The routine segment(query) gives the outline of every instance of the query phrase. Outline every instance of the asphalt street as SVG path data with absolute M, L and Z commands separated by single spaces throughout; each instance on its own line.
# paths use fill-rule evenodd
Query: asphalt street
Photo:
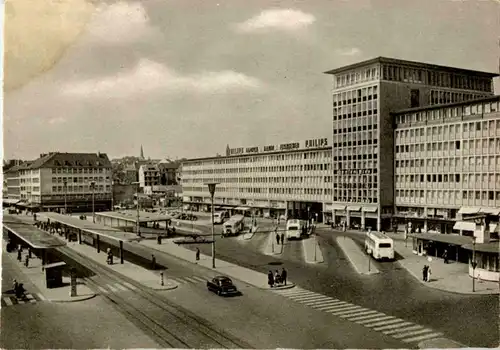
M 270 269 L 285 267 L 289 273 L 289 278 L 303 288 L 379 311 L 439 330 L 449 338 L 471 346 L 490 347 L 498 345 L 499 334 L 498 327 L 498 296 L 490 295 L 461 295 L 433 289 L 421 284 L 395 262 L 373 262 L 381 272 L 377 275 L 365 276 L 358 275 L 354 270 L 335 241 L 336 237 L 345 233 L 336 232 L 329 228 L 319 228 L 317 232 L 325 263 L 313 265 L 304 263 L 300 241 L 287 242 L 282 256 L 278 257 L 266 256 L 261 253 L 262 247 L 266 242 L 267 234 L 257 234 L 249 241 L 243 241 L 233 238 L 218 239 L 216 245 L 218 258 L 265 273 Z M 204 254 L 211 255 L 211 246 L 207 244 L 198 246 Z M 344 234 L 361 243 L 363 235 L 347 233 Z M 196 249 L 194 245 L 187 245 L 188 249 Z
M 2 254 L 2 297 L 1 320 L 2 330 L 0 336 L 0 348 L 7 349 L 80 349 L 107 348 L 158 348 L 157 344 L 136 327 L 119 312 L 99 297 L 80 302 L 70 303 L 53 303 L 45 301 L 38 295 L 40 291 L 23 277 L 22 270 L 9 258 Z M 18 304 L 10 292 L 13 278 L 24 284 L 28 294 L 34 295 L 35 302 Z M 13 304 L 5 303 L 4 298 L 9 298 Z

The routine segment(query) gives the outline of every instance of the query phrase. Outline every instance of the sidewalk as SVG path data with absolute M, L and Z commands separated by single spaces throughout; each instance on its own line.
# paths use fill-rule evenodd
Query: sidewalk
M 372 262 L 371 257 L 364 253 L 358 245 L 350 238 L 344 236 L 342 237 L 337 237 L 336 239 L 337 243 L 343 252 L 351 263 L 355 270 L 360 274 L 364 274 L 369 275 L 374 274 L 378 274 L 379 270 L 376 268 Z
M 498 282 L 476 280 L 475 285 L 475 292 L 472 292 L 472 280 L 468 273 L 468 265 L 463 263 L 457 263 L 450 260 L 450 264 L 444 264 L 443 258 L 435 257 L 431 257 L 432 261 L 430 263 L 427 256 L 419 256 L 413 253 L 411 238 L 407 243 L 406 248 L 403 234 L 386 233 L 394 240 L 395 251 L 403 258 L 397 262 L 419 281 L 429 287 L 455 293 L 464 294 L 499 294 L 499 286 Z M 431 269 L 431 279 L 429 283 L 422 280 L 422 269 L 424 265 L 429 265 Z
M 77 252 L 89 259 L 99 264 L 107 267 L 118 273 L 127 277 L 145 286 L 155 290 L 168 290 L 178 288 L 178 283 L 168 279 L 164 275 L 164 285 L 159 284 L 161 280 L 160 273 L 163 271 L 156 271 L 154 272 L 133 264 L 127 261 L 122 264 L 120 262 L 119 257 L 113 256 L 113 265 L 108 265 L 106 262 L 107 256 L 105 250 L 98 253 L 96 249 L 90 246 L 83 244 L 79 244 L 76 242 L 67 243 L 68 248 Z M 149 241 L 141 241 L 145 243 Z
M 304 257 L 306 263 L 311 264 L 323 263 L 324 261 L 323 255 L 315 234 L 311 234 L 308 238 L 302 238 L 302 242 Z
M 200 260 L 195 264 L 195 256 L 193 251 L 186 249 L 175 244 L 172 240 L 169 239 L 164 241 L 160 246 L 154 242 L 148 241 L 143 241 L 136 243 L 176 257 L 216 272 L 223 275 L 226 275 L 234 279 L 262 289 L 271 289 L 267 283 L 267 275 L 262 273 L 233 264 L 216 258 L 216 268 L 212 269 L 212 257 L 200 253 Z M 296 285 L 292 282 L 288 281 L 287 286 L 283 286 L 272 288 L 275 290 L 292 288 Z
M 29 267 L 27 268 L 16 260 L 16 253 L 6 253 L 6 245 L 4 241 L 2 254 L 13 261 L 18 264 L 23 274 L 39 289 L 45 300 L 52 302 L 75 302 L 87 300 L 93 298 L 96 294 L 79 279 L 77 279 L 77 296 L 73 297 L 70 296 L 71 289 L 70 282 L 70 277 L 63 276 L 63 282 L 64 286 L 56 288 L 47 288 L 45 273 L 42 269 L 42 264 L 41 260 L 32 255 L 33 257 L 29 262 Z
M 276 240 L 276 234 L 272 231 L 268 233 L 268 238 L 266 239 L 266 243 L 263 250 L 263 254 L 270 256 L 277 256 L 282 254 L 283 252 L 284 245 L 282 244 L 278 244 Z

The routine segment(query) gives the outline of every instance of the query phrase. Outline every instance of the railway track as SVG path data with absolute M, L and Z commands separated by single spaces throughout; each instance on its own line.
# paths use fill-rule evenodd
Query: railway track
M 108 301 L 118 307 L 124 314 L 155 339 L 160 346 L 174 348 L 226 348 L 230 349 L 239 348 L 248 349 L 253 347 L 228 334 L 224 330 L 218 329 L 196 315 L 160 296 L 152 290 L 125 276 L 118 274 L 110 269 L 86 258 L 86 257 L 66 247 L 56 248 L 62 254 L 72 259 L 77 263 L 94 272 L 96 275 L 85 280 L 98 292 L 104 286 L 114 283 L 118 283 L 134 286 L 133 294 L 115 290 L 110 290 L 102 294 Z

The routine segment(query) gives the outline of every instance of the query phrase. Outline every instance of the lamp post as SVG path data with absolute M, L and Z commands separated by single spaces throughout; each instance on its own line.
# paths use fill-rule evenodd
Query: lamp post
M 136 190 L 136 199 L 137 203 L 136 208 L 136 233 L 140 238 L 140 222 L 139 199 L 139 188 L 140 182 L 134 182 L 132 183 L 137 185 Z
M 114 182 L 115 181 L 111 180 L 111 205 L 112 203 L 111 207 L 111 211 L 114 211 L 114 194 L 113 190 Z
M 93 223 L 95 223 L 95 182 L 93 181 L 91 182 L 90 183 L 90 187 L 92 191 L 92 207 Z
M 65 212 L 63 213 L 67 214 L 67 179 L 65 178 L 63 179 L 64 195 L 64 206 Z
M 209 191 L 211 198 L 211 213 L 212 233 L 212 268 L 215 268 L 215 235 L 214 214 L 214 197 L 216 186 L 219 183 L 212 182 L 211 183 L 207 183 L 209 190 Z
M 472 262 L 471 261 L 473 275 L 472 276 L 472 292 L 475 292 L 475 270 L 477 265 L 476 260 L 475 253 L 476 237 L 474 236 L 471 238 L 473 239 L 473 243 Z

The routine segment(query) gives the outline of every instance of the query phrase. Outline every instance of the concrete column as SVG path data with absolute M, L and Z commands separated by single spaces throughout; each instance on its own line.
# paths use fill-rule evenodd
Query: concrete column
M 361 214 L 361 229 L 364 230 L 365 230 L 366 225 L 365 224 L 365 215 L 366 215 L 364 211 L 362 209 Z
M 346 212 L 346 229 L 349 229 L 350 227 L 350 212 L 348 209 Z
M 332 223 L 335 224 L 336 224 L 336 213 L 335 209 L 332 209 Z
M 285 217 L 289 218 L 288 217 L 288 201 L 285 201 Z
M 96 235 L 96 243 L 97 253 L 100 253 L 100 236 L 98 235 Z
M 428 226 L 427 219 L 424 219 L 424 225 L 423 232 L 426 233 L 428 229 Z
M 380 231 L 382 230 L 381 221 L 381 215 L 382 214 L 378 213 L 377 218 L 377 231 L 381 232 Z
M 80 228 L 78 231 L 78 240 L 79 244 L 82 244 L 82 234 Z
M 123 245 L 123 241 L 120 240 L 119 243 L 119 247 L 120 263 L 123 264 L 124 262 Z

